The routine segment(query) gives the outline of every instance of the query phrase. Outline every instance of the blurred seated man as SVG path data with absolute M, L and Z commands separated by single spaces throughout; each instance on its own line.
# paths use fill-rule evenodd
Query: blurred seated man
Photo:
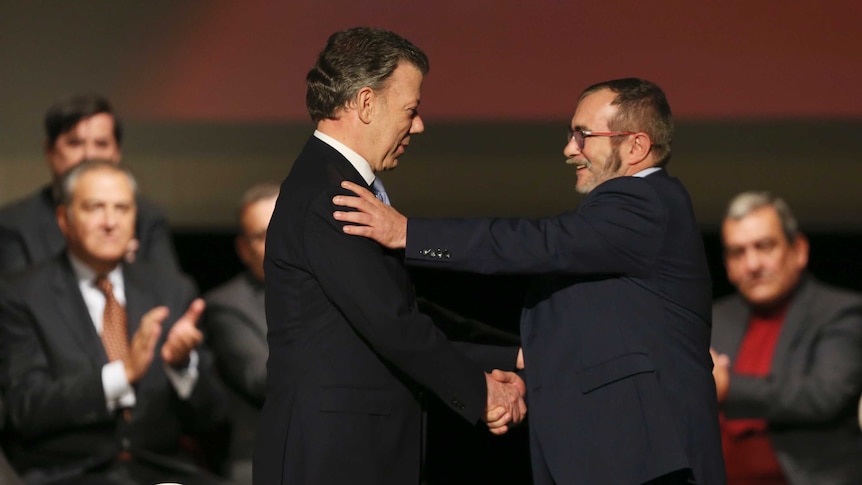
M 123 260 L 133 235 L 136 212 L 134 178 L 125 168 L 106 161 L 85 161 L 68 171 L 62 180 L 56 219 L 67 242 L 67 250 L 22 272 L 6 276 L 8 289 L 0 296 L 0 385 L 4 394 L 8 421 L 3 443 L 9 460 L 29 484 L 150 484 L 175 481 L 186 485 L 220 483 L 218 478 L 200 471 L 181 455 L 180 435 L 207 432 L 226 417 L 225 392 L 215 373 L 210 355 L 200 346 L 203 336 L 195 324 L 205 304 L 195 297 L 195 286 L 181 274 L 144 261 L 128 263 Z
M 231 402 L 232 440 L 230 448 L 231 476 L 236 482 L 251 484 L 251 460 L 258 415 L 264 399 L 268 350 L 266 335 L 267 331 L 264 301 L 264 281 L 263 262 L 267 229 L 279 191 L 278 184 L 262 184 L 250 188 L 242 198 L 239 213 L 239 233 L 236 239 L 236 251 L 247 270 L 205 295 L 207 306 L 203 324 L 221 376 L 232 391 Z
M 85 159 L 103 159 L 118 163 L 121 158 L 122 125 L 106 99 L 95 95 L 79 96 L 58 101 L 50 107 L 45 116 L 45 153 L 52 176 L 52 182 L 29 196 L 0 208 L 0 274 L 23 268 L 52 257 L 63 250 L 65 241 L 56 222 L 55 209 L 58 201 L 55 192 L 57 183 L 65 172 Z M 126 255 L 131 261 L 136 257 L 177 268 L 176 258 L 165 217 L 153 203 L 139 196 L 136 201 L 138 206 L 135 232 Z
M 862 437 L 857 420 L 857 406 L 862 388 L 862 295 L 826 285 L 806 272 L 809 246 L 786 202 L 765 192 L 745 192 L 732 199 L 722 226 L 725 263 L 729 280 L 739 292 L 715 302 L 712 339 L 716 387 L 722 415 L 722 437 L 729 484 L 862 484 Z

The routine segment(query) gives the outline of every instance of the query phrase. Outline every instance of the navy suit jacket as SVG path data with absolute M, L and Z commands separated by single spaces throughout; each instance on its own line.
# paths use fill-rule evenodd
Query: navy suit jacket
M 8 289 L 0 297 L 0 384 L 4 393 L 8 419 L 4 446 L 10 461 L 19 471 L 44 476 L 74 476 L 109 463 L 123 448 L 142 460 L 183 469 L 189 468 L 175 459 L 180 457 L 179 439 L 181 434 L 209 431 L 225 419 L 226 409 L 223 387 L 217 378 L 209 353 L 199 347 L 199 377 L 189 400 L 179 399 L 164 370 L 159 350 L 172 325 L 186 310 L 196 292 L 189 279 L 144 263 L 125 265 L 123 271 L 130 336 L 136 331 L 144 314 L 155 306 L 166 305 L 171 313 L 164 323 L 153 361 L 144 377 L 135 385 L 136 403 L 131 412 L 131 422 L 126 422 L 119 411 L 109 412 L 106 406 L 101 371 L 108 360 L 101 340 L 94 326 L 66 254 L 61 254 L 7 278 Z
M 422 453 L 422 424 L 421 399 L 426 389 L 441 399 L 449 408 L 474 424 L 479 421 L 486 404 L 486 386 L 482 367 L 454 347 L 428 317 L 418 312 L 416 298 L 400 252 L 387 250 L 371 240 L 343 234 L 343 223 L 333 220 L 332 196 L 351 194 L 339 186 L 344 179 L 368 187 L 358 172 L 339 152 L 313 136 L 307 143 L 283 183 L 268 230 L 265 263 L 269 359 L 267 365 L 267 394 L 260 420 L 254 458 L 254 482 L 267 485 L 279 484 L 338 485 L 346 483 L 372 485 L 401 485 L 418 483 Z M 493 367 L 513 366 L 517 348 L 507 347 Z
M 859 397 L 862 392 L 862 295 L 830 286 L 806 274 L 800 283 L 785 316 L 772 360 L 769 377 L 762 378 L 731 374 L 728 396 L 721 406 L 727 418 L 744 418 L 765 419 L 768 423 L 770 441 L 786 478 L 793 484 L 846 485 L 862 483 L 862 440 L 857 417 Z M 713 314 L 713 346 L 718 352 L 728 354 L 734 362 L 750 320 L 750 308 L 739 294 L 733 294 L 716 302 Z
M 711 282 L 701 238 L 688 194 L 680 182 L 662 170 L 646 177 L 618 177 L 602 183 L 587 196 L 576 211 L 545 219 L 409 219 L 406 254 L 408 264 L 444 269 L 488 273 L 534 274 L 522 312 L 521 337 L 525 352 L 532 462 L 536 484 L 637 484 L 679 469 L 691 468 L 697 484 L 720 484 L 725 482 L 718 427 L 717 404 L 709 354 Z

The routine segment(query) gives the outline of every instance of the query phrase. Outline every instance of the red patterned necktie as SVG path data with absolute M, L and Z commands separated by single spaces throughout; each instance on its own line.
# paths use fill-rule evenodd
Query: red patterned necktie
M 103 326 L 101 338 L 110 362 L 121 360 L 127 356 L 129 352 L 129 340 L 127 326 L 127 316 L 125 310 L 119 303 L 115 297 L 113 291 L 113 287 L 110 281 L 104 276 L 99 276 L 95 282 L 95 286 L 103 292 L 106 298 L 103 316 Z

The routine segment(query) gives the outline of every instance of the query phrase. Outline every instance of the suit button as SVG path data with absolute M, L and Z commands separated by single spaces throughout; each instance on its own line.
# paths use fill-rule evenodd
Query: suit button
M 457 399 L 453 399 L 451 402 L 452 405 L 456 408 L 460 410 L 464 409 L 465 405 L 463 402 Z

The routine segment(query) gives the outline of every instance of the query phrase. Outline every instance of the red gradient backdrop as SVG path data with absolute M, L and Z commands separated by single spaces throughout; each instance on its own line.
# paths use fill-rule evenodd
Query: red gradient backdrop
M 148 119 L 271 121 L 308 119 L 304 109 L 304 76 L 331 32 L 354 25 L 371 25 L 392 29 L 419 45 L 431 58 L 432 70 L 424 86 L 422 112 L 427 117 L 458 120 L 525 120 L 566 119 L 573 109 L 577 92 L 592 82 L 630 75 L 653 79 L 666 89 L 678 119 L 862 118 L 862 96 L 856 94 L 862 83 L 862 2 L 847 0 L 823 2 L 765 0 L 712 2 L 669 0 L 644 2 L 608 1 L 552 1 L 460 0 L 365 2 L 338 0 L 323 2 L 296 0 L 290 2 L 214 0 L 181 11 L 187 18 L 156 42 L 147 43 L 128 55 L 159 68 L 143 77 L 131 72 L 121 85 L 125 111 L 132 117 Z

